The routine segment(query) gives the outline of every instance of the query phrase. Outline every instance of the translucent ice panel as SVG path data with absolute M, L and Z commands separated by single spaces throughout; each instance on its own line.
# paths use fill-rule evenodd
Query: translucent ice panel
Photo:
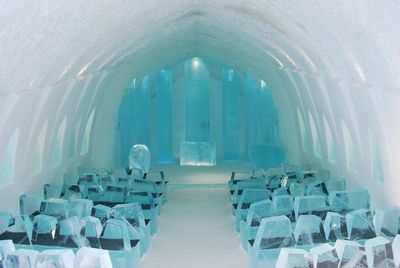
M 257 233 L 253 246 L 256 249 L 269 249 L 285 247 L 289 247 L 295 244 L 294 243 L 291 228 L 291 224 L 289 218 L 285 216 L 275 216 L 273 217 L 263 218 Z
M 331 179 L 324 182 L 326 189 L 328 193 L 328 194 L 334 191 L 344 191 L 346 188 L 346 181 L 343 179 Z
M 94 207 L 92 211 L 92 216 L 93 216 L 100 219 L 101 223 L 104 224 L 109 218 L 110 220 L 111 214 L 111 208 L 107 206 L 99 204 L 95 206 Z
M 83 217 L 90 216 L 92 211 L 93 205 L 93 201 L 88 199 L 71 199 L 69 203 L 69 217 L 76 216 L 79 218 Z
M 68 200 L 55 198 L 51 198 L 41 202 L 40 209 L 40 213 L 58 218 L 59 219 L 63 219 L 68 218 L 69 204 Z
M 400 235 L 396 235 L 395 239 L 393 240 L 392 247 L 394 257 L 395 267 L 399 267 L 400 263 Z
M 249 156 L 250 160 L 255 168 L 266 168 L 281 165 L 283 164 L 286 158 L 284 150 L 282 146 L 277 144 L 252 144 L 249 148 Z
M 74 268 L 75 255 L 71 249 L 64 249 L 60 250 L 46 250 L 42 251 L 39 255 L 37 255 L 35 268 L 39 268 L 59 267 L 62 268 Z
M 335 248 L 329 244 L 325 243 L 323 244 L 315 247 L 310 250 L 310 253 L 312 257 L 313 263 L 313 267 L 316 268 L 334 268 L 338 267 L 339 261 L 339 259 Z
M 354 240 L 367 239 L 375 237 L 375 232 L 373 224 L 372 214 L 369 210 L 361 209 L 346 213 L 346 223 L 347 227 L 348 239 Z
M 396 207 L 385 207 L 387 208 L 377 209 L 375 210 L 375 214 L 373 219 L 374 221 L 375 230 L 377 235 L 379 235 L 387 237 L 394 237 L 398 234 L 400 233 L 400 209 Z
M 348 236 L 347 235 L 346 224 L 344 216 L 341 215 L 335 212 L 328 212 L 325 219 L 323 226 L 326 240 L 332 241 L 336 241 L 338 239 L 343 239 Z
M 100 248 L 100 241 L 99 239 L 103 228 L 100 219 L 99 219 L 95 217 L 89 216 L 80 219 L 81 229 L 81 233 L 87 240 L 87 244 L 94 248 Z
M 273 199 L 273 208 L 275 215 L 287 215 L 291 218 L 293 218 L 293 197 L 288 195 L 282 195 L 278 196 L 274 196 Z
M 182 142 L 180 148 L 180 166 L 212 166 L 216 165 L 216 142 Z
M 294 248 L 282 248 L 280 251 L 279 256 L 277 260 L 276 267 L 285 268 L 309 268 L 309 254 L 306 250 L 302 249 Z
M 65 219 L 59 222 L 59 229 L 55 237 L 57 240 L 57 244 L 61 246 L 77 247 L 78 248 L 82 247 L 86 245 L 86 240 L 81 234 L 81 227 L 79 219 L 76 215 L 67 219 Z
M 20 213 L 22 215 L 26 215 L 30 216 L 34 214 L 39 212 L 43 198 L 42 198 L 38 196 L 24 194 L 19 197 Z
M 39 253 L 39 252 L 35 250 L 25 249 L 19 249 L 7 255 L 7 263 L 6 267 L 9 268 L 34 268 L 35 262 L 36 262 L 36 258 Z
M 11 240 L 0 240 L 0 266 L 2 263 L 1 261 L 6 259 L 8 255 L 9 254 L 15 251 L 15 247 L 13 241 Z
M 325 196 L 299 196 L 295 198 L 294 206 L 294 210 L 296 219 L 298 219 L 299 215 L 304 214 L 314 214 L 323 215 L 325 211 L 329 210 L 326 204 L 326 200 Z
M 151 162 L 151 157 L 150 152 L 146 145 L 142 144 L 137 144 L 132 147 L 130 152 L 129 155 L 129 168 L 132 169 L 136 169 L 141 170 L 142 173 L 147 173 L 149 170 Z
M 362 245 L 355 241 L 344 240 L 338 239 L 335 244 L 335 246 L 340 262 L 338 267 L 341 268 L 365 267 L 369 267 L 367 265 L 367 260 L 365 252 L 365 248 Z
M 368 240 L 365 243 L 365 251 L 366 251 L 368 267 L 374 267 L 385 268 L 394 267 L 394 261 L 392 247 L 390 241 L 383 237 L 379 236 Z
M 369 209 L 370 205 L 370 197 L 368 191 L 364 189 L 355 189 L 357 190 L 335 191 L 329 193 L 329 204 L 332 211 L 340 212 L 349 210 L 362 209 Z
M 114 267 L 112 265 L 110 256 L 108 251 L 106 250 L 97 249 L 85 247 L 82 248 L 77 251 L 75 259 L 75 264 L 74 268 L 110 268 Z
M 54 238 L 56 234 L 57 223 L 57 219 L 54 217 L 42 214 L 40 214 L 34 217 L 33 225 L 32 242 L 32 243 L 37 244 L 46 244 L 51 243 L 52 239 L 54 239 Z M 46 242 L 49 241 L 51 242 Z
M 300 215 L 296 222 L 295 230 L 293 231 L 294 237 L 298 245 L 310 245 L 325 242 L 325 238 L 324 238 L 321 218 L 315 215 Z
M 101 237 L 100 241 L 102 249 L 115 250 L 122 250 L 129 251 L 131 248 L 130 237 L 127 224 L 125 221 L 116 219 L 109 219 L 105 223 Z
M 305 193 L 305 189 L 303 185 L 298 183 L 292 183 L 289 188 L 290 195 L 294 197 L 301 196 L 303 196 Z

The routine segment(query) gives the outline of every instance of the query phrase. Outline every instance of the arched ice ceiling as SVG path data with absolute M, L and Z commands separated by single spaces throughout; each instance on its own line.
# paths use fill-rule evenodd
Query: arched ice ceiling
M 0 149 L 5 147 L 14 129 L 21 127 L 21 144 L 18 148 L 17 158 L 22 167 L 31 162 L 37 134 L 47 120 L 49 144 L 64 117 L 68 116 L 66 140 L 70 139 L 77 123 L 86 121 L 92 109 L 97 109 L 90 155 L 105 155 L 95 159 L 100 164 L 109 165 L 118 106 L 124 89 L 132 78 L 150 74 L 167 65 L 172 65 L 193 56 L 201 56 L 251 74 L 266 81 L 272 89 L 279 109 L 282 133 L 288 149 L 294 151 L 291 161 L 300 163 L 316 162 L 331 169 L 334 174 L 351 178 L 355 185 L 366 185 L 378 199 L 399 204 L 400 200 L 392 186 L 399 184 L 396 177 L 400 172 L 394 162 L 400 158 L 399 126 L 395 123 L 399 117 L 400 62 L 400 22 L 398 18 L 400 3 L 394 0 L 377 1 L 373 0 L 299 1 L 282 0 L 254 1 L 197 1 L 191 0 L 157 1 L 107 0 L 85 1 L 3 1 L 0 6 Z M 321 158 L 300 150 L 297 108 L 307 120 L 309 114 L 314 117 L 322 144 L 326 133 L 322 122 L 325 118 L 332 128 L 338 163 L 327 163 L 327 151 L 323 146 Z M 374 137 L 379 144 L 385 176 L 384 188 L 371 177 L 370 137 Z M 346 170 L 344 142 L 341 129 L 342 121 L 348 125 L 359 159 L 356 170 Z M 53 169 L 44 162 L 45 177 L 53 176 L 83 161 L 90 161 L 77 156 L 59 169 Z M 29 173 L 29 168 L 23 168 L 16 173 L 15 183 L 21 183 Z M 44 153 L 50 152 L 52 145 L 45 145 Z M 309 123 L 306 119 L 306 129 L 310 132 Z M 384 197 L 381 193 L 382 188 L 388 193 Z M 68 159 L 66 151 L 62 158 Z M 32 182 L 25 187 L 34 187 Z M 81 126 L 77 133 L 83 133 Z M 64 152 L 68 145 L 64 143 Z

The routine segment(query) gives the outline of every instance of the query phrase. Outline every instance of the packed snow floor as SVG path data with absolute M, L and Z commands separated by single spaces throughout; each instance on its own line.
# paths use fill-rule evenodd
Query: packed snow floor
M 248 267 L 248 257 L 245 251 L 241 247 L 239 235 L 235 230 L 234 220 L 229 203 L 229 194 L 227 188 L 196 188 L 192 189 L 172 189 L 168 190 L 168 202 L 164 207 L 162 213 L 159 218 L 159 229 L 156 235 L 152 237 L 150 249 L 142 259 L 141 268 L 158 268 L 162 267 L 177 268 L 207 268 L 211 267 L 218 268 L 239 268 Z M 224 177 L 226 182 L 228 177 Z

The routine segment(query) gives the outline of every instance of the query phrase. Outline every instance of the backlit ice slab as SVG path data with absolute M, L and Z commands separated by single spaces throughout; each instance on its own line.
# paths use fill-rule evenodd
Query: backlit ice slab
M 216 142 L 182 142 L 180 148 L 180 166 L 212 166 L 216 165 Z

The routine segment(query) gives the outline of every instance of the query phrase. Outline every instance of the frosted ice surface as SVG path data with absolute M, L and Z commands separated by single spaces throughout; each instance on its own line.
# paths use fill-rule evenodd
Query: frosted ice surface
M 46 250 L 42 251 L 39 255 L 37 255 L 35 268 L 47 268 L 51 267 L 74 268 L 75 255 L 71 249 L 63 249 L 61 250 Z
M 365 249 L 362 245 L 355 241 L 338 239 L 335 244 L 335 246 L 340 262 L 338 267 L 341 268 L 366 267 L 367 267 L 367 258 L 365 253 Z
M 38 196 L 24 194 L 19 197 L 20 214 L 23 215 L 27 215 L 29 216 L 39 211 L 40 209 L 41 203 L 43 200 L 44 199 Z
M 395 267 L 399 267 L 400 265 L 400 235 L 396 235 L 395 239 L 393 241 L 392 245 L 393 255 L 394 257 Z
M 216 165 L 216 142 L 182 142 L 180 148 L 180 166 L 212 166 Z
M 56 198 L 49 198 L 49 199 L 42 201 L 40 207 L 40 213 L 47 215 L 57 217 L 55 218 L 63 219 L 68 218 L 69 204 L 68 200 Z
M 135 144 L 131 149 L 129 155 L 129 168 L 132 169 L 137 169 L 142 171 L 142 173 L 147 173 L 149 170 L 151 162 L 151 155 L 149 150 L 147 146 L 142 144 Z
M 7 268 L 34 268 L 35 262 L 36 262 L 36 258 L 39 253 L 39 251 L 28 249 L 19 249 L 9 254 L 7 258 Z
M 313 262 L 313 267 L 316 268 L 334 268 L 338 267 L 339 261 L 339 259 L 335 248 L 329 244 L 328 243 L 324 243 L 311 249 L 310 252 Z
M 92 212 L 92 216 L 96 217 L 96 218 L 100 219 L 101 223 L 104 224 L 109 218 L 110 220 L 111 214 L 111 208 L 107 206 L 99 204 L 95 206 Z
M 364 209 L 361 209 L 346 213 L 346 220 L 348 239 L 355 240 L 363 239 L 367 239 L 375 237 L 375 232 L 373 224 L 372 215 L 371 211 Z
M 2 260 L 5 260 L 7 257 L 7 255 L 15 251 L 15 247 L 13 241 L 11 240 L 0 240 L 0 261 Z M 0 262 L 0 266 L 2 263 Z
M 87 199 L 83 199 L 77 198 L 78 199 L 74 199 L 70 200 L 69 205 L 69 217 L 76 216 L 80 217 L 79 218 L 83 217 L 90 216 L 94 205 L 92 200 Z
M 314 214 L 323 213 L 323 212 L 328 210 L 328 206 L 326 204 L 326 200 L 325 196 L 297 196 L 299 197 L 295 197 L 294 208 L 295 215 L 296 219 L 302 214 Z
M 45 199 L 52 198 L 59 198 L 61 195 L 62 191 L 62 187 L 61 185 L 49 184 L 45 184 L 43 188 L 44 188 L 44 197 Z
M 81 234 L 81 226 L 79 218 L 76 216 L 74 216 L 63 220 L 59 222 L 59 234 L 57 231 L 56 236 L 60 235 L 66 238 L 68 237 L 72 242 L 73 240 L 74 246 L 79 248 L 85 245 L 85 240 L 83 236 Z M 60 246 L 64 246 L 64 241 L 60 241 Z
M 280 251 L 279 256 L 277 260 L 276 267 L 285 268 L 309 268 L 309 254 L 306 250 L 302 249 L 294 248 L 282 248 Z
M 303 245 L 310 245 L 318 243 L 325 242 L 325 239 L 322 232 L 322 223 L 321 218 L 315 215 L 302 215 L 297 219 L 294 231 L 293 230 L 294 237 L 297 243 Z
M 325 195 L 323 188 L 323 182 L 321 180 L 317 180 L 307 185 L 306 192 L 307 195 Z
M 293 197 L 288 195 L 282 195 L 278 196 L 274 196 L 273 199 L 273 209 L 275 214 L 278 215 L 291 215 L 293 211 Z
M 101 234 L 103 228 L 101 223 L 100 219 L 95 217 L 89 216 L 88 216 L 80 219 L 81 224 L 82 228 L 82 231 L 85 237 L 88 237 L 99 238 Z
M 129 251 L 131 248 L 130 237 L 127 224 L 125 221 L 116 219 L 110 219 L 106 221 L 106 222 L 103 228 L 103 232 L 101 236 L 101 245 L 103 249 L 114 250 L 122 250 Z
M 326 240 L 333 241 L 337 239 L 343 239 L 348 236 L 347 235 L 346 224 L 344 216 L 341 215 L 335 212 L 328 212 L 325 219 L 323 226 Z
M 75 267 L 73 268 L 112 268 L 112 265 L 110 256 L 108 251 L 106 250 L 92 248 L 84 247 L 80 248 L 76 254 L 75 261 Z
M 390 268 L 394 267 L 394 261 L 392 247 L 390 241 L 383 237 L 380 236 L 370 239 L 365 242 L 365 249 L 367 257 L 368 266 L 371 267 L 386 268 Z
M 290 195 L 294 197 L 299 196 L 304 196 L 305 192 L 305 189 L 303 185 L 298 183 L 292 183 L 289 188 Z
M 45 235 L 54 239 L 56 231 L 57 223 L 57 219 L 54 217 L 42 214 L 39 214 L 34 217 L 33 221 L 33 225 L 32 242 L 36 242 L 34 243 L 40 242 L 41 236 L 41 235 Z
M 375 210 L 374 219 L 373 217 L 375 230 L 377 235 L 381 235 L 387 237 L 394 237 L 399 233 L 400 229 L 400 209 L 396 207 L 386 207 L 384 208 Z
M 333 191 L 342 191 L 346 189 L 346 181 L 343 179 L 331 179 L 324 182 L 328 193 L 332 192 Z
M 355 189 L 357 190 L 334 191 L 329 194 L 329 204 L 332 211 L 340 212 L 348 210 L 363 209 L 369 209 L 370 205 L 370 197 L 368 191 L 364 189 Z
M 281 145 L 273 144 L 252 144 L 249 149 L 249 156 L 250 160 L 255 168 L 263 168 L 265 169 L 271 167 L 278 166 L 283 164 L 286 158 L 284 150 Z

